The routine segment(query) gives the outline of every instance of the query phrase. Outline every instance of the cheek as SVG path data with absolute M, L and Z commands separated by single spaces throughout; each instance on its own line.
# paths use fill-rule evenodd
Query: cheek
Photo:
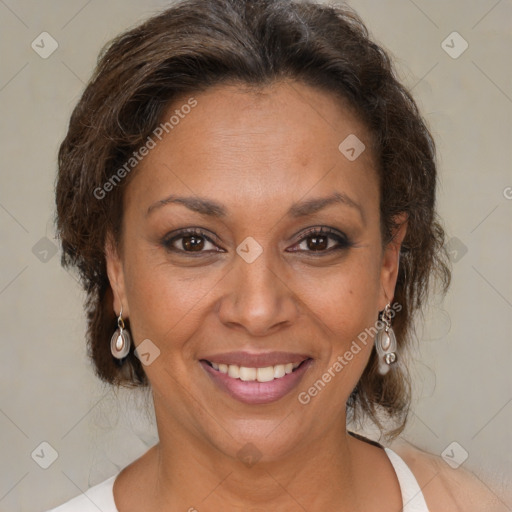
M 347 338 L 357 334 L 377 319 L 378 302 L 380 289 L 378 255 L 369 248 L 354 249 L 349 258 L 338 266 L 324 269 L 320 272 L 307 271 L 300 274 L 300 286 L 303 291 L 303 295 L 308 297 L 308 306 L 316 316 L 320 317 L 327 326 L 340 342 L 345 342 Z
M 378 302 L 380 286 L 379 275 L 379 253 L 373 254 L 369 248 L 357 250 L 355 255 L 335 269 L 326 270 L 323 277 L 306 273 L 302 280 L 304 290 L 308 290 L 308 306 L 311 310 L 311 318 L 322 332 L 318 339 L 319 355 L 321 359 L 311 379 L 303 384 L 299 399 L 304 405 L 314 398 L 317 408 L 335 415 L 341 411 L 349 396 L 359 380 L 367 363 L 373 348 L 372 329 L 378 318 Z
M 321 319 L 320 325 L 329 340 L 328 346 L 324 346 L 326 359 L 321 372 L 329 372 L 329 375 L 323 374 L 326 378 L 338 382 L 339 385 L 331 387 L 331 393 L 337 394 L 340 401 L 346 401 L 348 394 L 355 386 L 366 365 L 373 346 L 372 329 L 378 318 L 378 304 L 380 293 L 380 281 L 379 254 L 368 249 L 360 250 L 335 271 L 330 271 L 320 288 L 318 279 L 306 279 L 306 289 L 317 290 L 310 303 L 314 305 L 313 316 Z
M 126 290 L 130 313 L 130 323 L 135 344 L 147 338 L 151 339 L 162 350 L 164 346 L 166 350 L 177 348 L 184 343 L 200 323 L 199 315 L 220 276 L 218 271 L 197 270 L 187 271 L 162 262 L 162 256 L 157 257 L 149 253 L 140 252 L 127 260 L 125 268 L 126 276 Z

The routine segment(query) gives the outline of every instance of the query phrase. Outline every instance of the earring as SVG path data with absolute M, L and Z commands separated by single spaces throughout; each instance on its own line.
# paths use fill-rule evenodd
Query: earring
M 118 327 L 114 333 L 111 338 L 111 351 L 113 356 L 117 359 L 122 359 L 128 355 L 130 349 L 131 343 L 131 337 L 128 329 L 125 329 L 125 325 L 122 316 L 122 306 L 117 321 Z
M 379 329 L 375 339 L 375 345 L 379 360 L 379 365 L 378 370 L 381 375 L 387 374 L 390 368 L 398 359 L 397 352 L 397 344 L 395 335 L 391 325 L 391 321 L 392 317 L 390 313 L 390 305 L 388 302 L 382 314 L 382 322 L 384 325 Z

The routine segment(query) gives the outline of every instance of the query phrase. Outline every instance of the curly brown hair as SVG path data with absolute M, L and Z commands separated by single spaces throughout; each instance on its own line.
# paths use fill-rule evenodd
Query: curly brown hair
M 281 79 L 293 79 L 335 95 L 352 106 L 371 134 L 380 183 L 381 226 L 384 244 L 389 241 L 396 227 L 395 220 L 398 213 L 407 214 L 408 229 L 402 246 L 399 271 L 394 300 L 403 306 L 393 323 L 400 352 L 411 340 L 413 314 L 423 305 L 432 286 L 432 277 L 438 277 L 445 292 L 451 279 L 443 244 L 445 235 L 435 212 L 436 169 L 434 141 L 410 93 L 397 79 L 391 60 L 386 51 L 370 39 L 367 28 L 355 12 L 346 6 L 327 6 L 310 1 L 262 0 L 184 0 L 114 39 L 101 53 L 95 72 L 72 114 L 68 132 L 60 147 L 56 188 L 56 226 L 62 245 L 62 266 L 77 268 L 86 294 L 88 354 L 100 379 L 117 386 L 148 386 L 149 382 L 139 360 L 132 350 L 122 365 L 111 355 L 109 342 L 116 325 L 112 293 L 107 275 L 104 249 L 107 234 L 112 234 L 116 243 L 120 243 L 123 208 L 123 191 L 136 171 L 111 187 L 108 194 L 95 194 L 146 140 L 159 124 L 170 103 L 184 95 L 201 92 L 214 85 L 226 83 L 255 87 L 269 85 Z M 359 408 L 382 428 L 378 412 L 383 410 L 396 420 L 397 427 L 387 435 L 397 435 L 404 428 L 410 397 L 410 383 L 405 368 L 400 367 L 384 376 L 377 372 L 377 359 L 374 352 L 347 404 L 354 419 Z

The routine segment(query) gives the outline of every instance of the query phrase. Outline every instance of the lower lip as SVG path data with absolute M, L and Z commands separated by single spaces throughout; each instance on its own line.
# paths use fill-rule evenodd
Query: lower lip
M 282 377 L 269 382 L 245 381 L 229 377 L 228 375 L 216 370 L 204 361 L 199 362 L 220 389 L 239 401 L 248 404 L 264 404 L 276 401 L 287 395 L 298 385 L 304 374 L 312 363 L 312 359 L 308 359 L 292 372 Z

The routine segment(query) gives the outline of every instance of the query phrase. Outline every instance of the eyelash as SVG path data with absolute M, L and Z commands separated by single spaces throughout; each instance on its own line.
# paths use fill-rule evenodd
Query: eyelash
M 312 256 L 320 256 L 352 247 L 353 243 L 343 234 L 337 231 L 327 227 L 321 227 L 319 228 L 313 228 L 307 231 L 295 245 L 301 244 L 309 238 L 320 237 L 326 237 L 334 240 L 338 242 L 338 246 L 332 247 L 328 249 L 316 251 L 297 249 L 290 252 L 304 252 L 311 253 Z M 173 243 L 180 239 L 192 236 L 206 239 L 210 243 L 215 244 L 215 242 L 201 230 L 196 228 L 186 228 L 181 230 L 172 237 L 163 239 L 162 244 L 168 251 L 183 254 L 194 257 L 200 256 L 209 251 L 187 251 L 173 247 Z

